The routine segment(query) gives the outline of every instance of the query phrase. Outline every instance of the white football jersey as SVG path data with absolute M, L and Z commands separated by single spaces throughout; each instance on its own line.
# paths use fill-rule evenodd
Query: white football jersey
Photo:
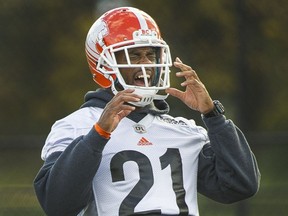
M 198 156 L 203 146 L 208 142 L 208 138 L 206 130 L 202 127 L 196 126 L 194 121 L 183 118 L 174 118 L 168 115 L 156 116 L 148 115 L 137 123 L 125 117 L 112 134 L 110 139 L 103 150 L 103 156 L 98 170 L 93 181 L 93 188 L 96 205 L 99 216 L 123 215 L 127 215 L 135 213 L 156 213 L 168 214 L 199 215 L 198 211 L 197 196 L 197 178 Z M 45 159 L 52 153 L 56 151 L 63 151 L 71 141 L 81 135 L 87 134 L 100 116 L 103 109 L 89 107 L 78 110 L 65 118 L 56 122 L 52 128 L 42 152 L 42 158 Z

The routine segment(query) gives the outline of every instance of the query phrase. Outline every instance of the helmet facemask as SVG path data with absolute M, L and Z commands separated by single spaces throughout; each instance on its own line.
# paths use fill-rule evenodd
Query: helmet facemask
M 133 33 L 134 40 L 126 41 L 114 44 L 104 48 L 100 55 L 96 69 L 102 72 L 106 78 L 112 82 L 111 88 L 114 94 L 117 94 L 119 90 L 128 89 L 135 89 L 135 93 L 143 97 L 140 102 L 132 102 L 130 103 L 136 106 L 143 107 L 149 104 L 154 100 L 163 100 L 167 98 L 167 95 L 164 90 L 170 87 L 170 68 L 172 65 L 171 57 L 168 45 L 164 41 L 157 38 L 157 33 L 144 31 L 140 30 Z M 133 59 L 130 55 L 130 50 L 145 48 L 153 48 L 155 55 L 155 59 L 149 63 L 135 63 Z M 131 68 L 134 68 L 140 72 L 137 72 L 139 78 L 139 85 L 129 83 L 122 77 L 121 71 Z M 125 61 L 118 62 L 117 55 L 122 52 L 124 55 Z M 112 78 L 116 76 L 116 80 Z M 114 74 L 115 76 L 110 76 Z

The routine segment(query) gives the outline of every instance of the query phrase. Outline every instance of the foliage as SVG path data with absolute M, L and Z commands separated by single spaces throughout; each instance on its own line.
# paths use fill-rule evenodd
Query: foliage
M 254 0 L 243 1 L 239 0 L 205 1 L 193 0 L 171 1 L 159 0 L 152 2 L 131 0 L 126 4 L 140 8 L 152 15 L 160 26 L 164 39 L 170 44 L 173 57 L 179 56 L 182 60 L 193 67 L 207 87 L 212 97 L 222 100 L 227 107 L 227 115 L 242 124 L 245 130 L 260 131 L 285 131 L 288 127 L 288 118 L 286 114 L 287 100 L 287 48 L 287 2 L 280 0 L 270 1 L 264 0 L 260 3 Z M 1 102 L 0 127 L 2 134 L 46 134 L 50 126 L 55 120 L 64 116 L 76 109 L 81 105 L 85 93 L 96 88 L 90 76 L 84 53 L 84 42 L 89 27 L 100 14 L 96 14 L 97 2 L 92 0 L 83 2 L 74 0 L 73 1 L 15 0 L 8 1 L 0 0 L 0 23 L 1 27 L 0 38 L 0 83 L 1 87 L 0 98 Z M 184 116 L 199 119 L 199 115 L 189 110 L 175 99 L 169 98 L 172 107 L 171 114 Z M 180 83 L 172 73 L 173 85 L 177 87 Z M 119 6 L 116 2 L 110 2 L 110 6 L 115 4 Z
M 83 99 L 83 94 L 87 91 L 86 87 L 93 86 L 89 76 L 84 53 L 84 47 L 85 35 L 89 28 L 92 21 L 93 11 L 90 9 L 94 7 L 92 1 L 81 4 L 76 1 L 35 1 L 31 0 L 19 1 L 14 1 L 1 2 L 0 13 L 0 24 L 2 28 L 0 33 L 1 43 L 0 50 L 1 54 L 0 65 L 0 71 L 1 75 L 0 82 L 2 89 L 0 95 L 2 107 L 1 110 L 0 121 L 6 124 L 1 124 L 1 129 L 2 133 L 22 134 L 29 133 L 42 133 L 47 131 L 47 123 L 50 124 L 65 113 L 77 108 Z

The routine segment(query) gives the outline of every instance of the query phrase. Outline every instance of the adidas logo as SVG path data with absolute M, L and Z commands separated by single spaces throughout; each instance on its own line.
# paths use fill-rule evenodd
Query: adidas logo
M 151 142 L 146 139 L 147 138 L 142 137 L 139 141 L 137 145 L 140 146 L 154 145 L 151 143 Z

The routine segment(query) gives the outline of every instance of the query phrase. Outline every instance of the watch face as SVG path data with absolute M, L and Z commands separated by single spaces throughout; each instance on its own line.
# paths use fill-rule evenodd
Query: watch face
M 207 118 L 208 118 L 221 115 L 225 113 L 224 107 L 218 100 L 214 100 L 213 102 L 214 106 L 214 109 L 210 112 L 205 114 L 204 116 Z
M 224 114 L 225 112 L 224 106 L 218 101 L 214 101 L 214 104 L 216 109 L 219 114 Z

